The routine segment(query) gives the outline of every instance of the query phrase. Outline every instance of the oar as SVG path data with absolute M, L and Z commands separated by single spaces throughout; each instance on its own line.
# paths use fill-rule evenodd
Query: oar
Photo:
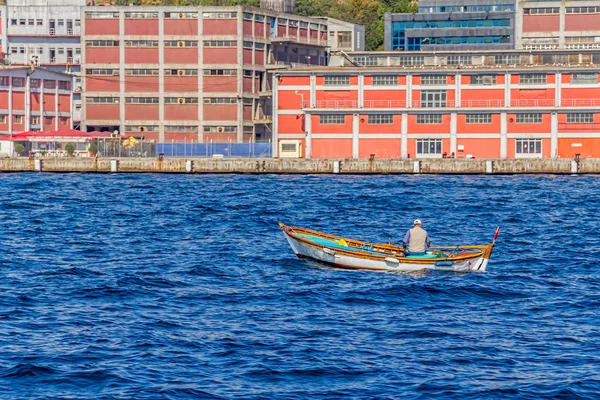
M 492 244 L 495 244 L 497 238 L 499 234 L 500 229 L 498 226 L 497 228 L 494 235 Z

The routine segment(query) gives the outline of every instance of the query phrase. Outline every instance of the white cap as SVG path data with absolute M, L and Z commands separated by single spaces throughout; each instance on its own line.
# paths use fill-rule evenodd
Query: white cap
M 416 225 L 421 225 L 421 221 L 420 219 L 416 219 L 413 224 Z

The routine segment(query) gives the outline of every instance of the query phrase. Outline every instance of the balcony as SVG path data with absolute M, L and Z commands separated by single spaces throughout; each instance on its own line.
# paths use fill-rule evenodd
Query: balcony
M 53 36 L 56 35 L 56 31 L 55 28 L 49 28 L 49 35 Z
M 253 122 L 255 124 L 271 124 L 272 122 L 272 116 L 270 115 L 263 115 L 263 116 L 253 119 L 252 123 Z
M 73 30 L 74 29 L 71 28 L 67 29 L 67 35 L 73 35 L 74 33 L 73 34 Z
M 294 35 L 283 35 L 281 36 L 271 37 L 270 39 L 272 43 L 283 43 L 281 44 L 287 43 L 306 44 L 316 46 L 323 46 L 323 47 L 327 46 L 327 40 L 321 40 L 317 38 L 302 37 Z
M 560 123 L 558 127 L 559 131 L 593 131 L 597 132 L 600 131 L 600 124 L 596 123 Z

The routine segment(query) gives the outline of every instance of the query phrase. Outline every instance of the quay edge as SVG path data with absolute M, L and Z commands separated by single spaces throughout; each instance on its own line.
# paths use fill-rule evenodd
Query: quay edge
M 42 159 L 12 158 L 0 159 L 0 172 L 37 172 L 116 173 L 224 173 L 289 174 L 489 174 L 600 174 L 600 159 L 409 159 L 289 159 L 267 158 L 225 158 L 221 159 L 183 157 L 177 158 L 49 158 Z

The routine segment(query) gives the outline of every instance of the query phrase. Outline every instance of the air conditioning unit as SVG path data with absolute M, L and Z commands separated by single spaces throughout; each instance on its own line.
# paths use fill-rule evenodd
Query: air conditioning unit
M 185 103 L 185 99 L 183 98 L 178 98 L 178 104 L 183 104 Z
M 146 131 L 146 127 L 145 126 L 141 126 L 137 129 L 139 129 L 139 132 L 144 132 Z
M 184 13 L 179 13 L 178 16 L 178 18 L 183 19 L 184 17 Z
M 185 46 L 185 42 L 183 41 L 178 41 L 178 47 L 183 47 Z
M 302 140 L 281 140 L 279 143 L 279 158 L 302 158 Z
M 220 126 L 218 127 L 217 128 L 217 132 L 222 133 L 224 131 L 224 127 Z
M 493 78 L 490 76 L 484 76 L 482 80 L 483 84 L 486 85 L 492 85 L 493 83 Z
M 183 76 L 185 73 L 185 71 L 183 70 L 178 70 L 178 74 L 179 76 Z
M 118 132 L 116 133 L 111 133 L 110 136 L 112 138 L 117 138 L 118 136 Z
M 75 88 L 75 92 L 80 92 L 82 91 L 82 87 L 80 86 L 78 86 Z

